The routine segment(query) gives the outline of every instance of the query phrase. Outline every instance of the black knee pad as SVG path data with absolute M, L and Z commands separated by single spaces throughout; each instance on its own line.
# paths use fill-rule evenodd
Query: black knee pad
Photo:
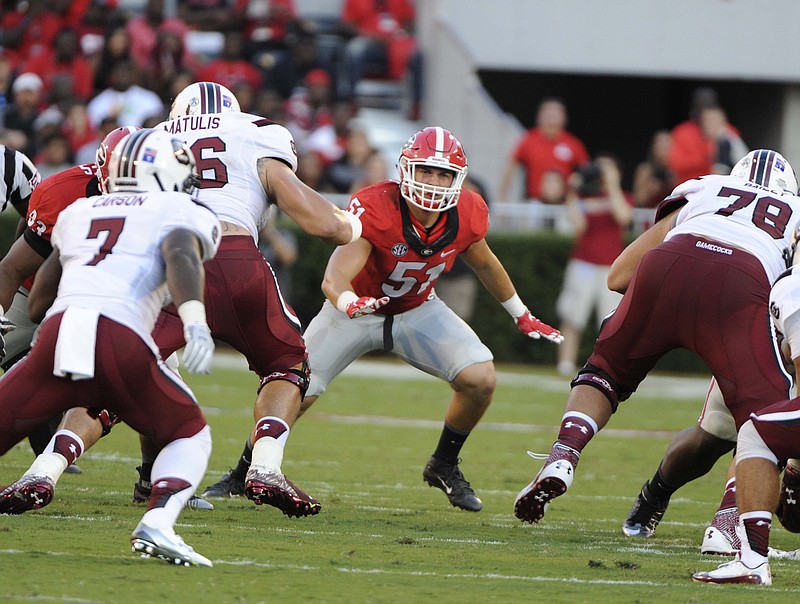
M 283 371 L 274 371 L 268 375 L 261 378 L 259 387 L 256 393 L 260 393 L 267 383 L 277 380 L 287 381 L 295 385 L 299 388 L 301 395 L 301 399 L 304 397 L 310 383 L 310 370 L 307 362 L 305 360 L 300 369 L 290 368 Z
M 604 394 L 608 400 L 612 409 L 612 413 L 616 411 L 620 402 L 625 401 L 631 394 L 631 392 L 621 392 L 615 380 L 607 373 L 601 369 L 588 363 L 579 372 L 569 385 L 573 388 L 578 385 L 583 385 L 590 386 L 598 390 Z

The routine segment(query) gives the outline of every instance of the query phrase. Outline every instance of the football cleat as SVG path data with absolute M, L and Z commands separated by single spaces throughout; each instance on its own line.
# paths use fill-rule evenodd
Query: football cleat
M 622 530 L 625 535 L 629 537 L 637 537 L 648 538 L 654 536 L 656 528 L 663 516 L 669 503 L 669 500 L 652 502 L 646 491 L 647 484 L 646 482 L 635 501 L 626 520 L 622 526 Z
M 193 548 L 189 546 L 171 529 L 157 529 L 140 522 L 131 536 L 131 545 L 133 553 L 139 553 L 143 559 L 156 557 L 170 564 L 186 566 L 200 566 L 213 567 L 211 561 L 193 550 Z
M 741 542 L 736 530 L 739 518 L 738 509 L 734 507 L 717 511 L 711 525 L 705 529 L 703 540 L 701 547 L 701 554 L 712 555 L 724 555 L 729 556 L 738 554 L 741 546 Z
M 480 511 L 483 506 L 482 501 L 477 496 L 463 475 L 457 463 L 449 464 L 431 456 L 423 471 L 423 479 L 429 485 L 440 489 L 447 495 L 448 499 L 453 506 L 464 510 L 476 512 Z
M 145 503 L 149 502 L 151 491 L 151 482 L 141 479 L 141 466 L 136 468 L 140 473 L 140 478 L 135 483 L 132 498 L 132 503 Z M 214 505 L 200 497 L 193 495 L 189 500 L 185 507 L 197 510 L 214 510 Z
M 693 573 L 692 577 L 693 581 L 706 583 L 727 584 L 740 583 L 769 586 L 772 582 L 770 569 L 769 565 L 766 561 L 754 568 L 749 568 L 737 557 L 736 559 L 721 565 L 715 571 Z
M 554 451 L 557 455 L 563 455 L 561 459 L 556 459 L 545 465 L 531 482 L 519 492 L 515 499 L 514 513 L 518 519 L 532 523 L 538 523 L 543 517 L 551 500 L 564 494 L 573 482 L 575 467 L 579 458 L 578 453 L 569 447 L 559 445 Z M 538 457 L 537 455 L 529 452 L 532 457 Z
M 781 483 L 779 502 L 776 513 L 783 527 L 787 530 L 794 533 L 800 533 L 800 472 L 791 465 L 786 465 Z
M 247 474 L 245 484 L 245 496 L 258 505 L 267 504 L 277 508 L 290 517 L 299 517 L 319 514 L 322 506 L 319 501 L 306 494 L 280 473 L 252 466 Z
M 243 495 L 245 491 L 245 481 L 234 476 L 234 470 L 227 473 L 217 482 L 208 487 L 203 491 L 202 496 L 206 498 L 224 498 Z
M 82 469 L 78 466 L 74 464 L 70 464 L 64 471 L 65 474 L 81 474 L 83 473 Z
M 0 514 L 21 514 L 27 511 L 43 508 L 52 501 L 55 487 L 55 482 L 47 475 L 26 475 L 0 491 Z

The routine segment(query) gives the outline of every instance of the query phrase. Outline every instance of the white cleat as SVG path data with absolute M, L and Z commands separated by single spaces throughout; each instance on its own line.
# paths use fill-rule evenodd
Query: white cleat
M 724 531 L 714 526 L 710 526 L 705 530 L 700 554 L 713 555 L 733 556 L 739 553 L 738 540 L 734 543 L 729 535 Z
M 574 465 L 566 459 L 558 459 L 543 467 L 534 480 L 521 490 L 515 499 L 515 516 L 521 520 L 533 523 L 539 522 L 543 517 L 552 499 L 564 494 L 571 485 L 574 478 Z
M 157 529 L 140 522 L 131 536 L 131 545 L 133 553 L 139 553 L 144 560 L 153 556 L 172 564 L 186 566 L 200 566 L 213 567 L 211 561 L 193 550 L 191 546 L 187 545 L 172 529 Z
M 748 584 L 768 586 L 772 584 L 771 572 L 768 562 L 764 562 L 755 568 L 748 568 L 737 556 L 736 560 L 720 565 L 715 571 L 693 573 L 692 577 L 693 581 L 697 582 L 721 584 Z

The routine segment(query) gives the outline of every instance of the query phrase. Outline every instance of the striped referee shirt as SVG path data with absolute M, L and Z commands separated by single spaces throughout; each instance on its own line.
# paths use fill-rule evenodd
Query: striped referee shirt
M 26 214 L 28 201 L 33 191 L 41 180 L 40 174 L 29 158 L 19 151 L 0 145 L 0 152 L 2 156 L 2 162 L 0 162 L 0 206 L 0 213 L 11 203 L 22 215 Z

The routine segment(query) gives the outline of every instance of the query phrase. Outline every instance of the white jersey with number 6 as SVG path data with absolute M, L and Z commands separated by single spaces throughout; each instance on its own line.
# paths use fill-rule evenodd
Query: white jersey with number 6
M 257 161 L 261 158 L 271 158 L 284 161 L 294 172 L 297 168 L 297 157 L 293 138 L 286 128 L 265 118 L 246 113 L 228 112 L 228 113 L 186 116 L 164 122 L 158 125 L 186 143 L 195 155 L 200 182 L 200 189 L 196 197 L 215 211 L 221 221 L 232 223 L 246 228 L 257 244 L 259 233 L 266 223 L 269 202 L 257 170 Z

